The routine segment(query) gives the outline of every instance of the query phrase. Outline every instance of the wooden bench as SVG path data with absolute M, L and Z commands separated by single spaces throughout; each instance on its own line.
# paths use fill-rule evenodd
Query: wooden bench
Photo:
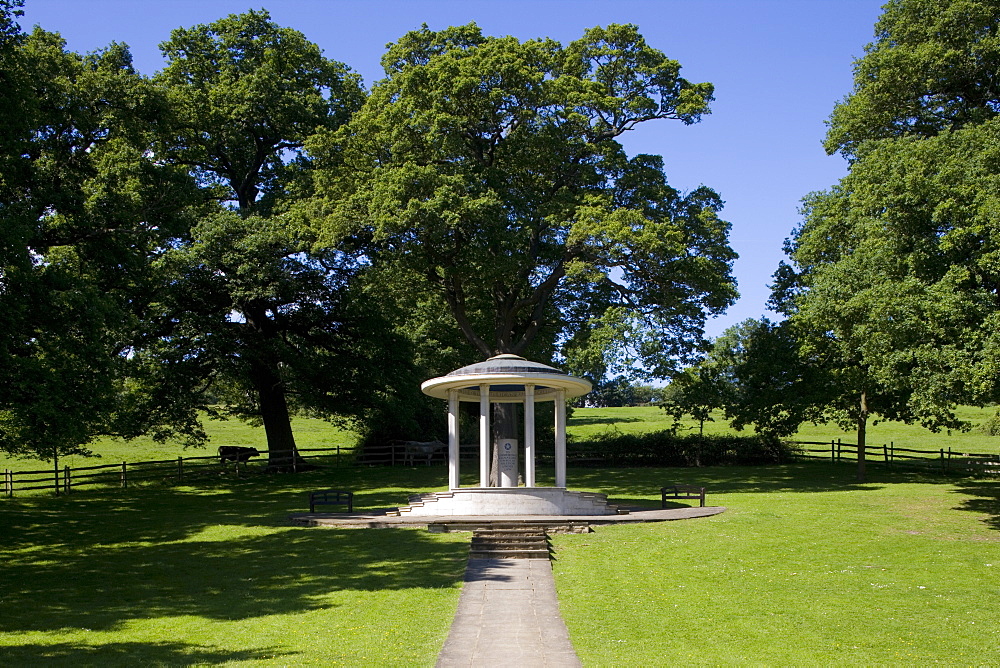
M 310 513 L 314 513 L 316 505 L 347 505 L 347 512 L 353 512 L 353 492 L 340 490 L 329 489 L 310 493 Z
M 675 486 L 661 488 L 661 508 L 667 508 L 667 497 L 675 499 L 699 499 L 701 508 L 705 506 L 705 488 L 688 485 L 673 485 Z

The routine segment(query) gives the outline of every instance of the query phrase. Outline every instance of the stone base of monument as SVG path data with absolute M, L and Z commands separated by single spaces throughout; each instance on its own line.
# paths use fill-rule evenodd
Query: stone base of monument
M 397 509 L 392 515 L 405 516 L 504 516 L 527 515 L 562 516 L 590 516 L 622 514 L 626 512 L 613 505 L 608 505 L 606 495 L 598 493 L 570 491 L 564 488 L 548 487 L 503 487 L 497 488 L 463 488 L 411 496 L 409 505 Z

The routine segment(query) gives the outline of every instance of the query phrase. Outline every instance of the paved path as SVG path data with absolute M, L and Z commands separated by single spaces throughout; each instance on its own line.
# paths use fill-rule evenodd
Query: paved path
M 550 561 L 546 559 L 469 559 L 458 608 L 448 637 L 436 663 L 439 668 L 504 668 L 547 668 L 580 667 L 580 662 L 570 642 L 564 622 L 560 616 Z

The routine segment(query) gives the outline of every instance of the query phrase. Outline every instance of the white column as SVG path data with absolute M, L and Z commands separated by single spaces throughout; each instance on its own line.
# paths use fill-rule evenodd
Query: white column
M 490 453 L 490 443 L 491 439 L 490 428 L 490 421 L 489 384 L 480 385 L 480 487 L 489 487 Z
M 535 387 L 532 385 L 525 385 L 524 413 L 525 445 L 525 487 L 535 487 L 535 406 L 534 395 Z
M 558 390 L 555 402 L 555 469 L 556 487 L 566 487 L 566 420 L 565 389 Z
M 457 390 L 450 390 L 448 394 L 448 438 L 449 488 L 456 489 L 460 487 L 459 467 L 460 457 L 459 402 Z

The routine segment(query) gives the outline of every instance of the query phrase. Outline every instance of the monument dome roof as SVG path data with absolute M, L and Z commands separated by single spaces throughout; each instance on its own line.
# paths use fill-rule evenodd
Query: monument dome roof
M 510 354 L 502 354 L 455 370 L 443 376 L 427 380 L 421 386 L 423 393 L 446 400 L 450 391 L 456 390 L 461 401 L 479 401 L 481 386 L 489 386 L 490 402 L 510 403 L 524 401 L 526 385 L 534 387 L 535 401 L 555 400 L 559 390 L 564 390 L 567 399 L 587 394 L 592 388 L 590 381 L 570 376 L 565 372 L 548 365 L 528 360 L 521 356 Z

